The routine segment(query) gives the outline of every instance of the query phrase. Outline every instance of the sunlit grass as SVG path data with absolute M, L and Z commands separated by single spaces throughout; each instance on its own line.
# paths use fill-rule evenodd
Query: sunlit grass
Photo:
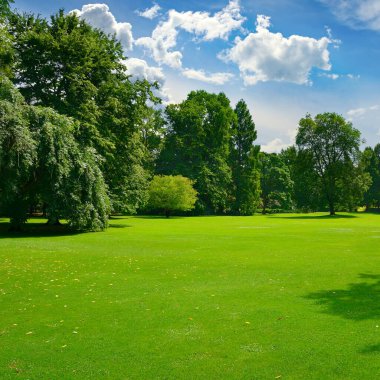
M 380 368 L 380 215 L 348 214 L 333 219 L 320 214 L 243 217 L 155 218 L 142 217 L 112 219 L 110 228 L 105 233 L 71 234 L 53 230 L 47 231 L 34 220 L 21 235 L 8 235 L 5 224 L 0 225 L 0 379 L 319 379 L 377 379 Z

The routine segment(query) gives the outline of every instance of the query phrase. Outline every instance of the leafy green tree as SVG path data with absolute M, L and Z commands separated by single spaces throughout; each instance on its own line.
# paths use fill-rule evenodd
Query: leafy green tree
M 370 175 L 371 179 L 371 184 L 367 190 L 364 195 L 364 200 L 367 210 L 368 210 L 372 207 L 380 208 L 380 144 L 377 144 L 374 148 L 366 147 L 361 157 L 361 164 L 364 170 Z
M 100 230 L 106 228 L 110 209 L 106 186 L 99 165 L 99 158 L 93 148 L 82 148 L 74 138 L 74 131 L 79 128 L 79 123 L 68 117 L 57 113 L 49 108 L 28 106 L 20 94 L 4 76 L 0 83 L 0 195 L 1 209 L 11 220 L 12 227 L 18 230 L 27 219 L 27 214 L 29 206 L 37 201 L 47 205 L 48 216 L 50 221 L 56 222 L 61 218 L 68 219 L 69 225 L 78 230 Z
M 258 156 L 260 147 L 253 144 L 257 137 L 257 132 L 252 117 L 244 100 L 240 100 L 235 107 L 235 113 L 237 117 L 237 123 L 231 139 L 232 144 L 231 149 L 231 162 L 233 178 L 235 189 L 235 198 L 234 211 L 242 215 L 252 215 L 256 209 L 260 199 L 260 174 L 258 168 Z
M 15 2 L 13 1 L 15 0 L 0 0 L 0 19 L 5 16 L 9 15 L 10 11 L 10 4 Z
M 169 105 L 166 110 L 166 115 L 168 123 L 164 146 L 160 156 L 157 171 L 163 174 L 180 174 L 196 181 L 195 187 L 199 194 L 196 209 L 198 213 L 220 213 L 227 212 L 231 208 L 233 196 L 232 191 L 232 175 L 229 163 L 230 155 L 230 144 L 233 127 L 236 122 L 236 116 L 227 97 L 223 93 L 217 94 L 211 94 L 204 91 L 193 91 L 188 96 L 186 100 L 176 105 Z
M 289 169 L 277 154 L 273 153 L 271 154 L 260 152 L 259 158 L 261 174 L 260 178 L 261 182 L 261 193 L 262 213 L 265 214 L 268 209 L 273 209 L 288 210 L 292 209 L 293 205 L 292 201 L 293 183 L 291 179 Z
M 292 197 L 294 206 L 299 210 L 307 212 L 320 210 L 323 206 L 323 202 L 321 203 L 321 197 L 319 184 L 320 180 L 314 171 L 310 170 L 310 168 L 312 157 L 307 151 L 298 152 L 295 146 L 291 146 L 281 152 L 279 155 L 281 159 L 289 169 L 290 175 L 293 185 Z
M 334 215 L 338 204 L 344 204 L 347 193 L 341 188 L 343 183 L 349 183 L 358 173 L 351 169 L 357 166 L 359 156 L 360 136 L 360 132 L 355 128 L 341 116 L 335 113 L 325 113 L 317 115 L 314 119 L 309 115 L 300 120 L 296 141 L 298 151 L 301 153 L 300 158 L 307 157 L 306 165 L 308 163 L 308 169 L 314 172 L 320 180 L 316 185 L 320 185 L 322 193 L 329 207 L 330 215 Z
M 26 213 L 30 200 L 30 195 L 29 190 L 33 182 L 32 170 L 36 163 L 37 158 L 36 143 L 33 138 L 32 134 L 28 127 L 27 114 L 22 96 L 18 92 L 5 77 L 0 77 L 0 205 L 2 213 L 10 217 L 12 229 L 19 230 L 21 225 L 27 220 Z
M 167 218 L 174 211 L 190 211 L 195 207 L 195 203 L 197 199 L 197 193 L 193 186 L 193 181 L 183 176 L 178 175 L 176 176 L 154 176 L 150 184 L 149 191 L 149 206 L 153 209 L 158 209 L 164 211 Z
M 75 132 L 76 139 L 84 148 L 93 147 L 103 158 L 101 166 L 110 194 L 113 211 L 132 213 L 146 201 L 147 195 L 148 180 L 151 175 L 148 163 L 153 155 L 144 144 L 143 129 L 145 125 L 145 116 L 151 107 L 147 105 L 149 101 L 153 104 L 160 101 L 152 95 L 152 88 L 156 85 L 143 81 L 130 81 L 126 68 L 122 63 L 123 56 L 121 44 L 113 37 L 93 28 L 74 14 L 66 15 L 61 11 L 49 21 L 32 15 L 13 15 L 10 19 L 10 29 L 14 38 L 14 47 L 17 57 L 15 65 L 15 82 L 22 85 L 20 90 L 29 104 L 52 107 L 61 114 L 73 117 L 80 122 L 80 127 Z

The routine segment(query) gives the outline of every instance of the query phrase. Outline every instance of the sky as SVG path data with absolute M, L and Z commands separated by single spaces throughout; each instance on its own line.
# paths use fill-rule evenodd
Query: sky
M 31 12 L 47 17 L 63 8 L 67 13 L 75 12 L 92 25 L 116 36 L 121 42 L 126 56 L 125 65 L 134 78 L 143 78 L 160 83 L 161 88 L 159 92 L 165 103 L 182 102 L 191 90 L 203 89 L 212 92 L 224 92 L 229 98 L 233 107 L 241 99 L 245 100 L 251 112 L 258 131 L 257 143 L 261 144 L 264 151 L 277 152 L 294 142 L 299 120 L 309 112 L 312 116 L 325 112 L 337 112 L 353 123 L 362 133 L 363 145 L 374 145 L 380 141 L 380 0 L 212 0 L 208 1 L 194 0 L 181 1 L 167 0 L 109 0 L 103 3 L 75 0 L 16 0 L 12 7 L 23 12 Z

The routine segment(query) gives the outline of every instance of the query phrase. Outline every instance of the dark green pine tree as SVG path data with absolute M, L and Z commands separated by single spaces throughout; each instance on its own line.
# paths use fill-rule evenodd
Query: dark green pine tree
M 243 215 L 252 215 L 255 211 L 258 205 L 260 198 L 260 177 L 258 167 L 258 156 L 260 147 L 254 144 L 257 137 L 257 132 L 247 105 L 244 100 L 240 100 L 235 107 L 235 113 L 237 117 L 237 124 L 231 139 L 231 164 L 233 177 L 235 196 L 235 201 L 233 209 L 234 212 Z

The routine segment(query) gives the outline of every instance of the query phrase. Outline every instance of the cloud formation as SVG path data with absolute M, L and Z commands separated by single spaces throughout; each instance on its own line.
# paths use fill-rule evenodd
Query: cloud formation
M 108 6 L 105 4 L 95 3 L 97 4 L 91 4 L 83 5 L 82 10 L 75 9 L 69 13 L 76 13 L 78 17 L 84 20 L 89 24 L 94 27 L 102 30 L 107 34 L 115 35 L 117 39 L 119 39 L 125 50 L 131 50 L 133 41 L 132 29 L 132 25 L 127 22 L 117 22 L 114 16 L 110 11 Z
M 380 106 L 378 105 L 374 105 L 369 107 L 363 108 L 365 107 L 361 108 L 352 109 L 347 112 L 347 114 L 350 120 L 351 120 L 362 117 L 363 116 L 369 112 L 374 111 L 376 111 L 380 109 Z
M 351 27 L 357 29 L 368 29 L 378 31 L 380 31 L 380 4 L 379 0 L 319 0 L 331 10 L 338 20 Z
M 240 13 L 240 6 L 238 0 L 230 0 L 229 4 L 220 11 L 211 16 L 209 12 L 196 11 L 178 12 L 173 9 L 168 12 L 168 16 L 165 21 L 161 21 L 153 31 L 151 37 L 142 37 L 137 40 L 136 44 L 143 47 L 150 52 L 153 58 L 157 63 L 167 65 L 174 68 L 182 68 L 182 53 L 179 51 L 173 51 L 177 43 L 178 30 L 183 30 L 195 35 L 198 40 L 211 41 L 215 39 L 227 39 L 231 31 L 241 28 L 245 19 Z
M 149 66 L 147 62 L 144 60 L 136 58 L 130 58 L 121 62 L 126 66 L 127 74 L 131 75 L 130 81 L 134 82 L 137 80 L 146 80 L 151 83 L 157 82 L 159 86 L 159 89 L 153 89 L 154 95 L 160 97 L 164 104 L 169 103 L 171 99 L 170 95 L 169 95 L 165 86 L 165 75 L 160 67 L 155 67 Z
M 283 82 L 289 82 L 299 84 L 310 84 L 309 76 L 313 67 L 328 71 L 331 69 L 329 49 L 328 51 L 329 44 L 333 42 L 329 37 L 323 37 L 319 40 L 313 38 L 296 35 L 292 35 L 288 38 L 279 33 L 273 33 L 269 30 L 270 24 L 270 17 L 262 15 L 257 15 L 256 32 L 252 32 L 243 39 L 236 37 L 234 47 L 219 54 L 219 58 L 227 62 L 229 61 L 237 64 L 240 70 L 243 80 L 246 85 L 254 85 L 260 82 L 274 81 Z
M 158 4 L 154 4 L 151 8 L 148 8 L 143 11 L 138 11 L 139 16 L 150 19 L 151 20 L 157 17 L 161 8 Z
M 207 73 L 203 70 L 198 70 L 186 68 L 182 72 L 183 75 L 188 78 L 200 81 L 211 84 L 218 85 L 222 85 L 229 81 L 233 76 L 234 75 L 230 73 L 220 72 L 209 74 L 205 74 Z

